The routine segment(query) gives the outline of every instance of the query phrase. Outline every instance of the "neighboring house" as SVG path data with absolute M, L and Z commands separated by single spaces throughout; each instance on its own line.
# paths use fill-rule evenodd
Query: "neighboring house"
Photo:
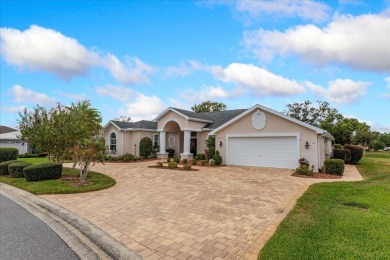
M 139 155 L 139 142 L 143 137 L 147 136 L 160 146 L 159 158 L 167 158 L 166 149 L 171 148 L 175 150 L 175 155 L 189 159 L 198 153 L 203 153 L 205 148 L 205 141 L 210 135 L 216 137 L 216 150 L 220 151 L 224 164 L 231 165 L 252 166 L 293 169 L 299 166 L 298 160 L 303 157 L 308 160 L 315 171 L 323 166 L 324 160 L 330 157 L 333 151 L 332 146 L 333 137 L 326 131 L 260 105 L 256 105 L 248 109 L 242 109 L 212 112 L 197 113 L 190 111 L 174 108 L 169 108 L 164 111 L 152 121 L 141 121 L 133 123 L 114 121 L 110 121 L 105 127 L 105 138 L 110 150 L 115 150 L 118 154 L 129 153 Z
M 11 147 L 16 148 L 19 150 L 19 154 L 30 153 L 31 151 L 30 145 L 26 142 L 20 140 L 18 136 L 20 135 L 20 131 L 17 130 L 6 126 L 0 126 L 0 147 Z

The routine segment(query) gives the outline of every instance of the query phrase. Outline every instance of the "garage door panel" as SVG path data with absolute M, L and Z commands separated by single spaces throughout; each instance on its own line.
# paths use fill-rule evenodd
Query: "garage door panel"
M 259 166 L 264 167 L 287 168 L 296 168 L 298 163 L 299 156 L 297 140 L 296 137 L 236 137 L 232 138 L 229 138 L 229 164 L 234 165 Z

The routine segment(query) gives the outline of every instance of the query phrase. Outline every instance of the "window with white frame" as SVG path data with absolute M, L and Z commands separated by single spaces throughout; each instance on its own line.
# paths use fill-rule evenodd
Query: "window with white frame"
M 112 151 L 116 151 L 116 135 L 115 133 L 111 133 L 110 136 L 110 143 L 109 150 Z
M 154 134 L 153 141 L 153 145 L 156 146 L 154 147 L 159 146 L 159 134 Z

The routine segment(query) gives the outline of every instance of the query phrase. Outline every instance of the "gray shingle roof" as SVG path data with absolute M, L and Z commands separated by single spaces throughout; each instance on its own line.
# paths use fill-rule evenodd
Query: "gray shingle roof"
M 112 120 L 112 122 L 120 128 L 123 129 L 131 128 L 136 129 L 144 129 L 153 130 L 157 130 L 157 122 L 155 122 L 144 120 L 139 121 L 135 122 L 128 122 Z
M 212 123 L 208 123 L 204 128 L 206 128 L 215 129 L 229 121 L 242 113 L 248 109 L 225 110 L 227 111 L 204 112 L 198 113 L 190 111 L 175 108 L 171 108 L 187 116 L 188 117 L 199 119 L 212 121 Z
M 17 130 L 6 126 L 0 125 L 0 134 L 2 134 L 12 132 L 19 131 Z

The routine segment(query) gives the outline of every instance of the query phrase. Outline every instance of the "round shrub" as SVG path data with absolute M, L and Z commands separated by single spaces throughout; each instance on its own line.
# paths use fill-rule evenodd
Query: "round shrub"
M 344 145 L 344 149 L 347 149 L 351 151 L 351 159 L 350 163 L 353 164 L 357 164 L 359 162 L 363 155 L 363 148 L 361 146 L 357 145 Z
M 341 176 L 343 175 L 344 171 L 345 163 L 344 165 L 344 160 L 340 159 L 326 159 L 324 163 L 325 169 L 325 173 L 330 174 Z
M 206 160 L 201 160 L 201 165 L 204 166 L 206 165 Z
M 183 165 L 186 164 L 187 164 L 188 160 L 187 159 L 183 159 L 182 161 Z
M 178 165 L 180 161 L 180 158 L 175 157 L 174 159 L 174 163 L 175 161 Z
M 197 163 L 196 159 L 192 159 L 191 162 L 192 165 L 196 165 L 196 161 Z
M 222 157 L 220 156 L 220 152 L 217 150 L 215 153 L 214 157 L 213 158 L 214 163 L 215 161 L 215 165 L 221 165 L 222 163 Z
M 12 164 L 21 162 L 22 161 L 14 160 L 10 160 L 8 161 L 4 161 L 0 163 L 0 175 L 9 175 L 8 166 Z
M 211 166 L 215 166 L 216 164 L 214 160 L 212 158 L 209 162 L 210 167 Z
M 178 166 L 176 162 L 169 162 L 168 164 L 168 168 L 171 169 L 177 168 Z
M 302 165 L 296 169 L 295 172 L 302 175 L 306 175 L 311 176 L 313 175 L 313 171 L 311 169 L 310 170 L 308 165 L 307 165 Z
M 206 159 L 205 154 L 201 153 L 200 153 L 196 155 L 196 160 L 205 160 Z
M 49 162 L 48 163 L 44 163 L 33 165 L 26 167 L 23 169 L 23 173 L 27 181 L 37 181 L 54 179 L 58 179 L 61 177 L 62 171 L 62 163 Z
M 339 144 L 334 144 L 333 147 L 335 149 L 344 149 L 343 145 Z
M 161 161 L 157 162 L 156 163 L 157 168 L 158 167 L 162 167 L 163 166 L 163 162 L 159 162 Z
M 191 165 L 188 164 L 184 164 L 183 166 L 183 170 L 186 171 L 190 171 L 192 169 Z
M 345 164 L 349 164 L 351 160 L 351 151 L 347 149 L 334 149 L 333 152 L 333 158 L 337 159 L 341 159 L 345 161 L 344 162 Z
M 171 162 L 171 158 L 169 156 L 167 159 L 167 163 Z
M 140 150 L 140 156 L 146 157 L 150 155 L 151 155 L 153 148 L 153 144 L 152 140 L 148 137 L 145 137 L 141 139 L 139 148 Z
M 3 147 L 1 148 L 0 149 L 0 163 L 3 162 L 12 160 L 16 160 L 19 152 L 18 149 L 9 147 Z
M 23 172 L 23 170 L 24 168 L 32 165 L 32 163 L 24 162 L 20 162 L 18 163 L 14 163 L 9 165 L 8 167 L 8 171 L 11 178 L 20 178 L 24 177 Z

